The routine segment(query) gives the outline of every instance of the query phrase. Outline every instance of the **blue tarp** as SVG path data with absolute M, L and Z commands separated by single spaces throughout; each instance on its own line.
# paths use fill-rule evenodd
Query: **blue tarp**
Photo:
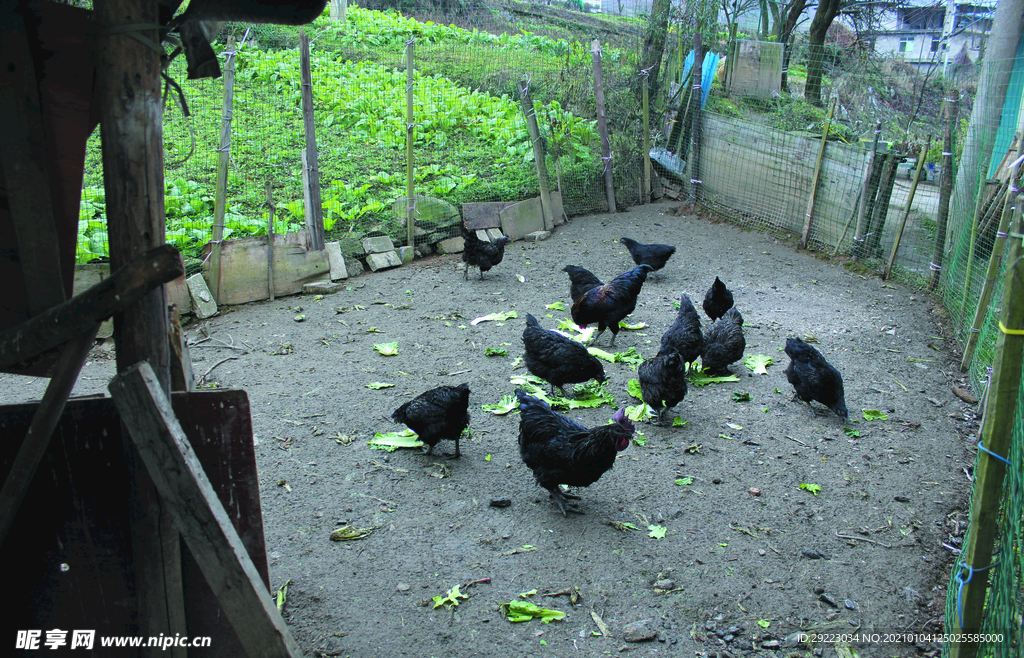
M 701 107 L 704 108 L 715 76 L 717 71 L 720 56 L 712 51 L 707 51 L 704 55 L 702 67 L 702 77 L 701 84 L 702 92 Z M 695 54 L 692 49 L 684 61 L 684 65 L 680 83 L 684 81 L 689 73 L 695 58 Z

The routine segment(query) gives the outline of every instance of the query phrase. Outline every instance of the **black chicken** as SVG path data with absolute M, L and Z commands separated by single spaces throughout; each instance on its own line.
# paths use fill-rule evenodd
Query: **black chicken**
M 425 443 L 424 454 L 432 454 L 433 448 L 442 439 L 455 440 L 454 458 L 460 457 L 459 441 L 462 433 L 469 425 L 470 415 L 468 410 L 470 390 L 467 382 L 457 386 L 441 386 L 427 391 L 396 409 L 391 416 L 394 420 L 405 424 L 417 434 L 419 439 Z
M 680 299 L 680 308 L 672 326 L 663 334 L 658 355 L 664 354 L 676 351 L 685 363 L 691 363 L 702 353 L 704 341 L 701 326 L 700 316 L 688 295 L 683 293 Z
M 603 283 L 592 273 L 584 268 L 572 265 L 567 265 L 563 269 L 568 275 L 571 281 L 570 296 L 573 302 L 574 302 L 587 291 L 594 287 L 603 285 Z
M 576 505 L 568 502 L 567 498 L 579 500 L 579 496 L 568 494 L 559 485 L 585 487 L 597 481 L 604 473 L 612 468 L 617 454 L 627 448 L 635 430 L 633 422 L 626 418 L 622 408 L 613 415 L 613 423 L 588 429 L 561 414 L 552 411 L 548 404 L 517 389 L 515 393 L 519 401 L 520 419 L 519 447 L 522 460 L 533 472 L 538 485 L 548 490 L 564 516 L 568 512 L 583 513 Z
M 745 348 L 745 339 L 742 327 L 743 323 L 743 318 L 737 309 L 731 307 L 719 321 L 714 322 L 705 335 L 703 351 L 701 356 L 702 366 L 712 374 L 727 373 L 729 365 L 741 359 Z
M 583 293 L 574 303 L 571 310 L 573 321 L 582 328 L 586 328 L 589 324 L 598 323 L 598 330 L 595 343 L 607 327 L 611 330 L 612 336 L 609 346 L 614 346 L 619 327 L 619 322 L 635 310 L 637 299 L 643 284 L 652 268 L 648 265 L 639 265 L 631 270 L 612 279 L 609 283 L 593 287 Z
M 734 302 L 732 293 L 728 290 L 723 282 L 716 276 L 715 281 L 707 292 L 703 302 L 703 309 L 710 319 L 714 322 L 723 316 L 727 310 L 733 306 Z
M 473 266 L 478 267 L 480 272 L 480 278 L 482 281 L 484 273 L 501 262 L 503 258 L 505 246 L 511 242 L 509 236 L 502 236 L 492 242 L 487 242 L 479 239 L 474 232 L 468 230 L 464 225 L 460 225 L 464 241 L 464 249 L 462 253 L 462 261 L 466 264 L 464 272 L 464 278 L 468 279 L 468 267 Z
M 845 401 L 843 381 L 840 373 L 823 356 L 818 350 L 799 338 L 787 338 L 785 352 L 791 360 L 785 371 L 788 381 L 794 386 L 797 396 L 810 405 L 811 400 L 816 400 L 830 408 L 847 423 L 849 416 Z
M 686 363 L 677 352 L 673 351 L 646 360 L 638 367 L 638 376 L 644 403 L 654 409 L 656 416 L 656 425 L 662 425 L 663 412 L 673 407 L 683 400 L 687 392 Z
M 635 264 L 639 265 L 644 264 L 650 265 L 656 271 L 661 270 L 666 264 L 668 260 L 676 251 L 676 247 L 662 244 L 641 244 L 629 238 L 622 237 L 619 242 L 625 245 Z
M 525 347 L 525 364 L 529 372 L 548 382 L 552 388 L 556 387 L 567 397 L 563 385 L 585 382 L 591 379 L 604 382 L 605 376 L 602 364 L 596 357 L 592 356 L 582 344 L 555 332 L 543 329 L 531 314 L 526 314 L 527 325 L 522 336 Z

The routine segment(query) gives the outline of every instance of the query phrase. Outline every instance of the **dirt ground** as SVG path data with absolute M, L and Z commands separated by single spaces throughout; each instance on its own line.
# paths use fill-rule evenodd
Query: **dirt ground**
M 885 633 L 940 630 L 952 553 L 962 529 L 976 424 L 973 409 L 951 393 L 961 383 L 942 309 L 928 296 L 796 251 L 774 238 L 692 216 L 670 216 L 671 205 L 658 204 L 621 213 L 577 218 L 542 243 L 514 243 L 483 282 L 456 269 L 459 256 L 434 256 L 400 268 L 350 279 L 343 291 L 321 298 L 300 296 L 237 307 L 188 329 L 197 376 L 208 372 L 205 384 L 248 390 L 252 407 L 267 546 L 274 589 L 290 580 L 284 615 L 307 656 L 590 656 L 626 654 L 687 656 L 810 655 L 810 647 L 792 642 L 796 631 Z M 688 424 L 667 428 L 638 423 L 639 436 L 598 483 L 578 491 L 585 514 L 564 518 L 518 457 L 518 415 L 494 415 L 479 408 L 511 393 L 527 311 L 550 328 L 569 313 L 545 308 L 556 301 L 570 306 L 564 264 L 582 264 L 606 281 L 632 266 L 620 236 L 678 246 L 666 269 L 645 284 L 631 321 L 648 323 L 646 329 L 620 332 L 616 347 L 652 356 L 676 313 L 672 303 L 683 291 L 699 302 L 717 274 L 728 284 L 746 321 L 747 354 L 767 354 L 777 361 L 764 376 L 734 364 L 739 381 L 692 389 L 675 411 Z M 463 440 L 461 460 L 443 459 L 454 445 L 443 441 L 433 457 L 408 449 L 388 453 L 367 447 L 372 434 L 400 429 L 383 418 L 408 399 L 434 386 L 471 384 L 472 440 Z M 809 336 L 844 376 L 851 432 L 831 411 L 792 400 L 782 348 L 788 336 Z M 568 614 L 563 621 L 511 623 L 498 607 L 521 596 Z M 74 393 L 105 392 L 114 363 L 96 350 Z M 0 374 L 0 403 L 40 398 L 45 382 Z M 879 641 L 850 643 L 863 656 L 918 656 L 937 648 Z M 604 364 L 618 405 L 637 405 L 625 390 L 635 372 L 628 364 Z M 605 423 L 615 410 L 608 406 L 570 412 L 587 426 Z M 343 525 L 376 529 L 363 539 L 334 543 L 329 533 Z M 454 610 L 431 601 L 458 584 L 466 596 Z M 469 325 L 478 315 L 515 310 L 520 318 Z M 398 356 L 380 356 L 374 343 L 398 341 Z M 865 421 L 861 410 L 881 410 L 888 420 Z M 484 355 L 491 347 L 507 349 L 508 357 Z M 501 496 L 513 501 L 506 509 L 489 505 Z M 647 526 L 663 526 L 664 538 L 651 537 Z M 733 402 L 733 392 L 750 393 L 750 401 Z M 393 383 L 391 388 L 369 389 L 371 382 Z M 835 655 L 837 645 L 826 642 L 824 655 Z

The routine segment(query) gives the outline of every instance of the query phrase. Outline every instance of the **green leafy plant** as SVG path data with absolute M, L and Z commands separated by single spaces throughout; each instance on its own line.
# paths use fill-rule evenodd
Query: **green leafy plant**
M 754 374 L 767 374 L 767 366 L 772 365 L 774 362 L 772 358 L 766 355 L 760 354 L 749 355 L 744 358 L 744 364 L 748 369 L 752 370 Z
M 809 492 L 816 496 L 821 492 L 822 488 L 820 485 L 808 483 L 803 483 L 798 487 L 801 489 Z
M 460 587 L 457 583 L 443 595 L 438 595 L 431 598 L 434 602 L 433 608 L 435 609 L 443 605 L 447 605 L 450 609 L 459 606 L 459 599 L 468 599 L 468 596 L 461 593 L 460 591 Z
M 395 342 L 374 344 L 373 347 L 377 352 L 384 356 L 393 356 L 398 354 L 398 341 Z
M 876 410 L 871 410 L 865 409 L 861 411 L 865 421 L 883 420 L 888 420 L 888 417 L 886 413 Z

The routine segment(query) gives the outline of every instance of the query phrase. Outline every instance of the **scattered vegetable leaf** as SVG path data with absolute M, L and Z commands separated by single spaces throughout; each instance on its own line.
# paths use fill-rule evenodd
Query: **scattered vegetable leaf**
M 492 458 L 492 456 L 491 454 L 487 454 L 484 459 L 486 460 L 484 461 L 490 462 Z
M 558 301 L 553 303 L 546 306 L 547 309 L 551 309 L 563 311 L 567 310 L 562 302 Z
M 673 421 L 672 426 L 674 427 L 685 426 L 689 424 L 689 420 L 683 420 L 681 416 L 677 416 Z
M 754 372 L 754 374 L 763 374 L 767 375 L 767 366 L 774 364 L 774 360 L 769 356 L 761 354 L 756 354 L 754 355 L 749 355 L 744 358 L 744 365 Z
M 767 620 L 761 619 L 756 623 L 761 627 L 763 628 L 767 628 L 769 627 L 771 622 Z
M 545 623 L 549 623 L 554 620 L 560 620 L 565 619 L 566 613 L 555 610 L 543 608 L 529 601 L 519 600 L 513 600 L 509 602 L 500 604 L 503 613 L 510 622 L 523 622 L 538 618 Z
M 653 417 L 653 411 L 649 406 L 644 403 L 634 406 L 626 406 L 624 412 L 626 417 L 635 422 L 639 422 Z
M 432 597 L 434 604 L 433 608 L 435 609 L 446 604 L 451 608 L 455 607 L 459 605 L 459 599 L 468 599 L 468 597 L 460 592 L 459 585 L 455 584 L 446 594 Z
M 282 612 L 286 600 L 288 587 L 293 582 L 290 578 L 278 589 L 275 595 L 277 609 Z
M 516 276 L 518 280 L 522 283 L 524 283 L 526 279 L 525 278 L 523 275 L 519 274 L 516 275 Z
M 392 383 L 380 382 L 372 382 L 364 385 L 365 387 L 370 389 L 377 390 L 396 386 Z
M 798 487 L 802 490 L 805 490 L 811 493 L 815 496 L 819 494 L 822 489 L 820 485 L 808 483 L 803 483 Z
M 482 409 L 490 412 L 495 415 L 505 415 L 518 408 L 518 401 L 514 395 L 506 395 L 501 398 L 498 404 L 490 405 L 481 405 Z
M 505 312 L 500 312 L 478 317 L 474 319 L 470 322 L 470 325 L 475 326 L 485 321 L 495 321 L 502 322 L 512 318 L 517 318 L 518 316 L 517 311 L 509 311 Z
M 508 355 L 507 350 L 500 348 L 485 348 L 485 356 L 500 356 L 507 357 Z
M 630 379 L 627 383 L 627 390 L 629 394 L 634 398 L 640 400 L 642 399 L 642 393 L 639 381 L 636 379 Z
M 843 427 L 844 431 L 847 436 L 854 437 L 860 437 L 861 435 L 860 431 L 855 429 L 851 427 Z
M 408 429 L 402 432 L 376 433 L 372 439 L 368 440 L 368 444 L 371 448 L 384 450 L 388 452 L 391 452 L 399 448 L 409 448 L 422 447 L 424 444 L 418 438 L 417 434 L 411 430 Z
M 346 526 L 336 529 L 330 533 L 330 539 L 334 541 L 345 541 L 363 539 L 382 526 L 377 526 L 358 528 L 347 524 Z
M 750 393 L 740 392 L 732 392 L 732 400 L 736 402 L 751 401 L 752 397 Z
M 888 420 L 888 416 L 883 412 L 876 410 L 870 410 L 866 409 L 862 411 L 863 417 L 865 421 L 882 420 Z
M 734 375 L 722 376 L 711 376 L 706 374 L 706 371 L 694 368 L 690 370 L 689 374 L 690 382 L 693 386 L 700 387 L 706 386 L 710 384 L 740 381 L 738 376 Z
M 659 525 L 648 525 L 649 537 L 657 539 L 663 538 L 666 536 L 667 528 L 663 526 Z
M 642 329 L 648 326 L 645 322 L 641 322 L 633 324 L 629 324 L 623 321 L 619 321 L 619 326 L 621 329 L 630 330 L 637 330 Z
M 398 342 L 376 344 L 372 347 L 379 353 L 384 356 L 392 356 L 398 354 Z
M 740 425 L 731 422 L 726 424 L 728 428 L 738 431 L 743 429 L 744 428 Z
M 675 484 L 679 486 L 686 486 L 692 484 L 694 478 L 690 477 L 684 477 L 686 478 L 676 479 Z
M 641 447 L 645 446 L 647 440 L 644 434 L 638 431 L 632 440 L 634 444 Z

